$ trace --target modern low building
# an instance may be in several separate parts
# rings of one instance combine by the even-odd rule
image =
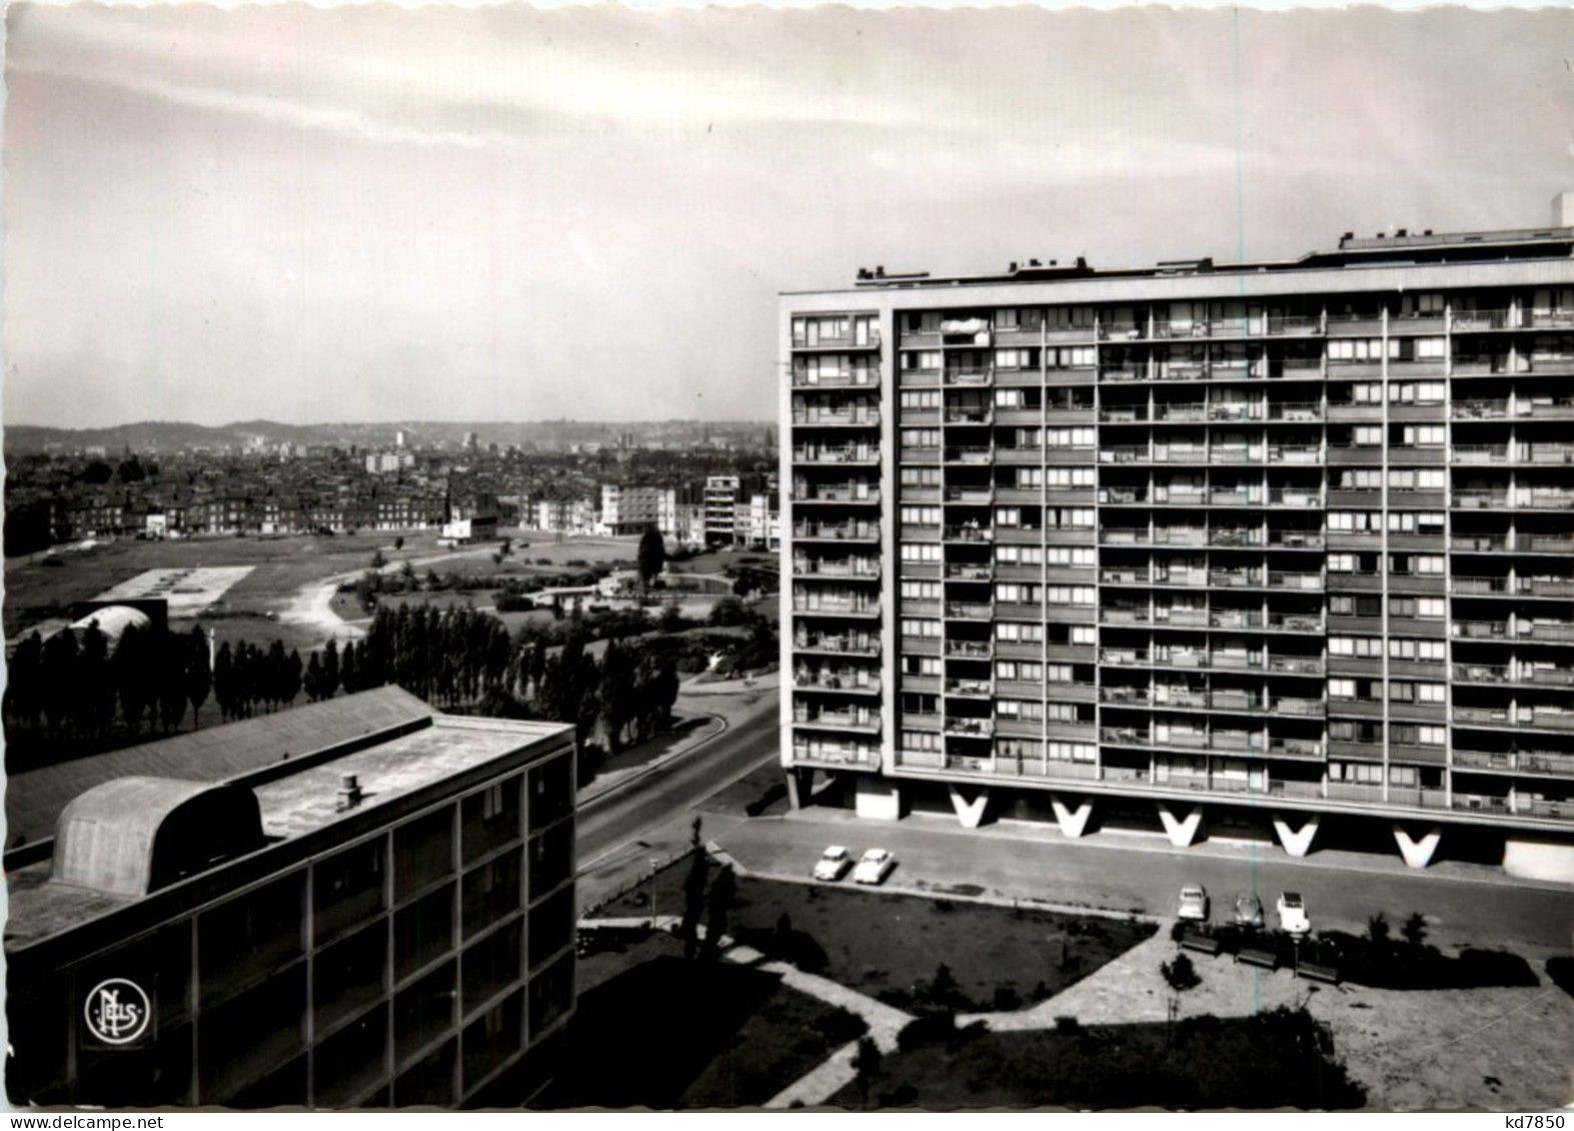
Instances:
[[[898,817],[911,806],[942,807],[972,825],[991,810],[1047,820],[1078,836],[1091,820],[1146,820],[1186,845],[1210,822],[1267,830],[1294,856],[1314,845],[1392,833],[1408,862],[1424,866],[1440,842],[1495,854],[1511,872],[1574,876],[1574,230],[1565,206],[1552,228],[1341,239],[1335,249],[1288,261],[1218,265],[1206,258],[1129,271],[1029,260],[1002,274],[949,278],[862,271],[853,287],[781,299],[783,554],[784,763],[799,804],[817,780],[836,780],[863,816]]]
[[[601,488],[600,519],[602,529],[613,535],[637,535],[654,526],[664,537],[674,537],[678,531],[677,508],[677,492],[675,488],[647,485],[603,484]]]
[[[389,687],[12,776],[5,797],[13,848],[5,857],[10,903],[4,941],[8,973],[8,1095],[16,1104],[311,1106],[463,1105],[507,1078],[510,1092],[525,1095],[548,1068],[574,1004],[574,760],[571,727],[444,716],[397,688]]]

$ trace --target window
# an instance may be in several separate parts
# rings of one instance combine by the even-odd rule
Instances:
[[[1405,425],[1399,430],[1401,438],[1400,446],[1431,447],[1441,446],[1444,442],[1446,428],[1441,425]]]
[[[995,350],[995,364],[998,369],[1038,369],[1037,349],[1015,349],[1003,348]]]
[[[905,486],[938,486],[941,482],[941,468],[934,466],[905,466],[900,469],[900,483]]]
[[[941,584],[937,581],[919,581],[903,580],[901,584],[900,592],[903,600],[940,600],[942,595]]]
[[[1390,488],[1402,490],[1440,490],[1444,488],[1444,469],[1426,469],[1395,468],[1388,471],[1388,484]]]
[[[923,618],[901,618],[901,634],[905,637],[925,639],[938,639],[941,635],[941,625],[939,620]]]
[[[1406,703],[1413,702],[1415,698],[1415,685],[1407,681],[1391,681],[1388,686],[1388,698],[1390,702]]]
[[[1095,744],[1063,741],[1050,741],[1047,745],[1046,754],[1050,760],[1084,762],[1090,763],[1096,760],[1096,749]]]
[[[1418,598],[1416,604],[1416,617],[1426,619],[1440,619],[1444,617],[1446,604],[1443,598]]]
[[[1033,603],[1040,601],[1040,586],[1033,584],[1009,583],[1000,583],[995,586],[995,594],[998,601],[1006,603]]]
[[[1050,508],[1045,511],[1045,527],[1057,529],[1093,529],[1095,512],[1093,508]]]
[[[932,694],[905,693],[901,696],[900,705],[901,713],[907,715],[929,715],[938,713],[938,697]]]
[[[905,542],[900,544],[900,556],[902,561],[906,563],[939,563],[942,559],[942,548],[939,543],[917,543]]]
[[[1445,572],[1446,565],[1444,557],[1440,555],[1416,555],[1412,560],[1414,572],[1421,575],[1440,575]]]
[[[1382,425],[1365,425],[1352,428],[1352,445],[1357,447],[1368,446],[1382,446],[1384,441]]]
[[[1351,338],[1349,339],[1333,339],[1328,342],[1328,357],[1331,362],[1357,363],[1381,361],[1384,355],[1383,338],[1360,339]],[[1388,353],[1392,356],[1397,356],[1398,340],[1390,340]]]
[[[1002,507],[995,510],[995,521],[997,525],[1005,527],[1017,527],[1021,525],[1022,509],[1015,507]]]
[[[1095,589],[1091,586],[1074,586],[1053,585],[1045,587],[1046,600],[1051,604],[1090,606],[1095,603]]]
[[[900,394],[900,407],[904,409],[937,409],[941,402],[939,389],[920,389],[918,390],[903,390]]]
[[[994,392],[994,404],[997,408],[1008,409],[1022,409],[1025,405],[1025,390],[1018,388],[997,388]]]
[[[1094,364],[1095,352],[1093,347],[1065,347],[1045,350],[1045,363],[1048,368],[1061,369],[1090,367]]]
[[[997,622],[995,626],[996,640],[1003,642],[1021,642],[1025,643],[1042,642],[1044,638],[1042,625],[1033,623],[1013,622]]]
[[[1383,385],[1379,383],[1360,383],[1351,386],[1351,401],[1355,404],[1381,404],[1383,400]]]
[[[1345,490],[1379,490],[1382,485],[1382,472],[1377,469],[1345,469],[1339,472],[1338,488]]]
[[[1041,721],[1044,716],[1044,706],[1041,702],[1033,700],[1023,700],[1003,699],[996,702],[996,716],[1005,719],[1017,719],[1027,721]]]
[[[1355,680],[1348,678],[1331,678],[1328,682],[1328,693],[1330,698],[1341,699],[1355,699]]]
[[[1416,701],[1425,704],[1441,705],[1446,702],[1446,689],[1443,683],[1424,682],[1416,684]]]
[[[1044,562],[1043,547],[1005,545],[996,547],[996,561],[1001,564],[1022,565],[1039,565]]]
[[[940,444],[940,429],[903,428],[901,432],[901,445],[905,447],[934,447]]]
[[[1358,556],[1350,553],[1334,553],[1328,555],[1327,564],[1329,572],[1342,573],[1358,573]]]
[[[1096,441],[1096,429],[1092,427],[1062,427],[1045,429],[1046,443],[1051,447],[1092,448]]]
[[[1445,338],[1437,337],[1415,339],[1414,346],[1416,359],[1433,360],[1444,358],[1446,350]],[[1437,399],[1441,399],[1440,395]]]
[[[903,659],[903,673],[908,675],[931,676],[937,676],[941,674],[941,663],[938,657],[911,655],[905,655]]]
[[[1097,643],[1097,630],[1095,626],[1087,625],[1073,625],[1070,632],[1070,640],[1071,644],[1092,645]]]
[[[900,507],[900,520],[903,525],[937,525],[941,522],[942,511],[939,506],[913,506],[909,505]]]
[[[1091,487],[1096,485],[1096,469],[1089,467],[1052,467],[1045,469],[1034,469],[1042,472],[1044,482],[1051,487]]]
[[[942,747],[940,734],[934,732],[903,730],[901,734],[901,745],[904,750],[919,752],[932,752],[939,751]]]
[[[906,371],[925,370],[938,370],[942,364],[942,354],[938,351],[902,351],[901,356],[901,368]]]
[[[1028,681],[1038,681],[1043,679],[1044,664],[1033,661],[1023,661],[1003,660],[996,663],[996,678],[1003,680]]]
[[[1417,727],[1417,741],[1419,745],[1440,747],[1446,745],[1446,728],[1442,726],[1427,725]]]
[[[998,757],[1018,760],[1042,758],[1043,753],[1043,744],[1040,740],[1024,738],[1002,738],[997,740],[996,751]]]
[[[1376,637],[1329,636],[1328,641],[1328,648],[1330,655],[1365,658],[1381,656],[1381,639]]]

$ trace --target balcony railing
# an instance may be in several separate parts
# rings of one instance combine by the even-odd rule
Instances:
[[[948,679],[945,683],[945,693],[952,696],[969,697],[991,697],[994,693],[994,688],[992,682],[988,680],[970,679]]]
[[[865,694],[880,693],[881,681],[878,675],[863,673],[862,679],[856,671],[832,672],[805,670],[797,673],[794,678],[794,685],[797,689]]]
[[[995,723],[993,719],[983,718],[967,718],[950,716],[945,719],[944,730],[947,734],[967,736],[991,736],[995,730]]]
[[[815,651],[871,657],[880,655],[880,641],[871,637],[838,635],[802,634],[794,638],[794,649],[798,651]]]
[[[945,644],[945,654],[950,657],[976,659],[989,659],[993,654],[993,645],[988,642],[948,639]]]
[[[817,448],[802,447],[794,448],[792,458],[794,463],[819,464],[835,464],[839,463],[862,464],[877,464],[880,459],[880,450],[865,447],[849,446],[848,447],[832,448],[821,447]]]
[[[792,421],[794,425],[874,426],[881,422],[878,412],[870,410],[793,410]]]
[[[793,560],[793,575],[838,578],[862,578],[874,580],[881,577],[881,561],[875,558],[825,559],[800,557]]]
[[[953,602],[947,602],[945,606],[945,616],[950,619],[987,620],[991,618],[993,614],[992,606],[988,604]]]
[[[981,385],[990,383],[994,372],[988,367],[959,367],[945,370],[944,381],[949,384],[968,385]]]
[[[860,522],[836,524],[830,523],[803,522],[793,526],[793,538],[841,541],[877,541],[881,536],[881,526],[876,523]]]
[[[943,538],[948,541],[972,543],[988,543],[994,541],[994,533],[989,527],[957,525],[943,527]]]

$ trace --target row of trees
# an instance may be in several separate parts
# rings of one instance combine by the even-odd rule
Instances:
[[[377,610],[364,640],[343,645],[331,642],[305,660],[277,639],[265,646],[225,641],[210,660],[209,639],[199,626],[183,633],[132,625],[114,643],[93,624],[80,634],[64,630],[45,640],[35,631],[21,642],[12,661],[6,705],[15,736],[102,740],[180,729],[190,709],[194,726],[210,696],[224,719],[241,719],[295,703],[302,693],[313,702],[394,682],[440,707],[508,717],[542,718],[574,724],[590,772],[599,752],[615,752],[670,728],[679,687],[678,665],[668,650],[608,638],[599,659],[590,653],[590,631],[563,633],[564,626],[524,626],[512,638],[500,620],[470,607],[404,606]]]

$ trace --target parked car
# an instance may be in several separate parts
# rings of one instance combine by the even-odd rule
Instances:
[[[824,851],[814,867],[813,875],[816,880],[827,881],[838,881],[852,866],[852,860],[849,850],[842,846],[830,846]]]
[[[1277,911],[1281,929],[1292,935],[1304,935],[1310,931],[1310,922],[1304,901],[1299,893],[1283,892],[1277,900]]]
[[[876,885],[881,884],[895,867],[896,861],[890,852],[879,848],[871,848],[863,854],[853,872],[853,879],[856,883]]]
[[[1209,898],[1204,888],[1199,885],[1189,885],[1182,888],[1179,900],[1178,917],[1183,920],[1206,921],[1209,917]]]
[[[1240,893],[1235,900],[1234,917],[1236,925],[1251,928],[1260,928],[1264,925],[1263,907],[1256,893]]]

